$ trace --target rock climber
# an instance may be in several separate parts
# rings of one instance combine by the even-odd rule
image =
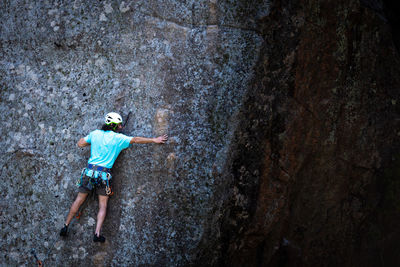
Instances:
[[[132,137],[119,133],[123,128],[121,115],[112,111],[105,116],[105,123],[100,130],[95,130],[91,132],[85,137],[80,139],[77,143],[78,147],[82,147],[91,146],[91,152],[87,167],[83,169],[80,180],[77,184],[79,187],[77,196],[71,207],[63,228],[60,230],[60,236],[65,237],[68,235],[68,227],[71,221],[91,191],[98,195],[99,205],[96,227],[93,239],[94,242],[105,242],[105,237],[100,234],[102,225],[106,216],[106,212],[109,196],[113,194],[111,184],[112,180],[111,169],[116,159],[121,151],[129,147],[133,144],[145,144],[150,143],[163,144],[167,141],[168,136],[164,135],[154,138]]]

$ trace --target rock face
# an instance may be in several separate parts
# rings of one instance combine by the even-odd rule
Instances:
[[[168,1],[62,1],[8,1],[1,5],[1,110],[4,120],[1,143],[5,151],[1,156],[2,167],[1,178],[5,185],[1,193],[2,219],[0,247],[7,265],[32,264],[33,258],[30,252],[33,247],[47,266],[110,266],[183,266],[191,263],[199,248],[199,242],[209,226],[205,224],[215,205],[211,200],[219,182],[215,174],[222,170],[237,120],[235,116],[239,111],[257,60],[262,39],[255,29],[255,20],[269,13],[268,2],[258,1],[238,3],[194,0],[183,3]],[[102,125],[104,115],[110,111],[120,112],[124,117],[132,110],[132,115],[125,130],[127,134],[137,136],[155,136],[166,132],[171,138],[165,146],[139,145],[122,153],[114,166],[115,196],[111,199],[103,232],[108,241],[103,247],[92,243],[98,201],[91,201],[80,220],[72,224],[70,236],[66,241],[59,241],[58,233],[76,193],[75,183],[89,156],[89,150],[77,148],[76,141]]]
[[[283,0],[221,1],[76,1],[67,2],[49,1],[6,1],[0,6],[1,26],[0,97],[3,120],[0,143],[4,149],[1,155],[1,240],[2,262],[7,266],[30,266],[35,262],[31,250],[48,266],[382,266],[400,262],[394,245],[400,237],[396,228],[400,220],[399,192],[399,109],[400,63],[388,14],[375,6],[387,7],[389,3],[376,1],[287,1]],[[76,193],[75,183],[89,156],[89,150],[77,148],[76,141],[101,125],[104,114],[115,110],[124,116],[133,111],[124,133],[134,136],[154,136],[166,133],[171,137],[166,145],[136,145],[122,153],[114,166],[114,195],[110,200],[103,232],[107,239],[105,245],[94,244],[92,240],[98,201],[91,199],[81,218],[72,223],[69,238],[60,241],[58,233]]]
[[[271,6],[271,13],[260,21],[260,31],[265,41],[255,68],[256,72],[240,116],[241,126],[235,130],[235,146],[231,147],[231,156],[226,172],[232,197],[222,205],[225,209],[224,218],[220,220],[222,246],[218,264],[226,266],[396,266],[400,261],[394,241],[400,238],[396,228],[399,221],[399,209],[397,197],[399,190],[399,72],[399,55],[393,43],[390,25],[383,23],[374,10],[361,5],[359,1],[275,1]]]

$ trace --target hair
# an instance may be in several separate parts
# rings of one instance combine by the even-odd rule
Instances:
[[[101,130],[106,131],[111,131],[109,130],[116,132],[117,132],[117,129],[119,128],[115,127],[115,124],[113,123],[108,124],[110,125],[104,124],[103,125],[101,128]]]

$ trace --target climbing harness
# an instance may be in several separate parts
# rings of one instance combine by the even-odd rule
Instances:
[[[88,167],[82,169],[80,178],[77,180],[76,184],[78,187],[83,186],[92,191],[89,193],[95,197],[94,190],[93,189],[101,184],[105,185],[105,191],[106,195],[111,196],[114,194],[110,182],[112,175],[110,174],[111,170],[107,168],[90,164],[88,164]],[[83,211],[87,205],[89,197],[87,197],[80,207],[78,211],[74,217],[79,220],[82,215]],[[87,179],[87,184],[84,183],[84,178]]]
[[[91,164],[87,164],[89,165],[87,167],[82,169],[80,178],[77,182],[76,184],[78,187],[83,186],[90,190],[92,190],[96,187],[100,186],[101,184],[105,185],[105,191],[106,195],[110,196],[114,195],[113,194],[112,188],[110,184],[110,180],[112,179],[112,176],[110,172],[112,170],[107,168]],[[85,184],[83,180],[85,178],[89,179],[88,180],[87,184],[86,182]]]

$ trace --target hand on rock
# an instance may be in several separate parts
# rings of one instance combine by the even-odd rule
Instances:
[[[168,140],[168,136],[166,134],[161,136],[160,136],[154,139],[155,141],[155,143],[162,144],[163,144]]]

